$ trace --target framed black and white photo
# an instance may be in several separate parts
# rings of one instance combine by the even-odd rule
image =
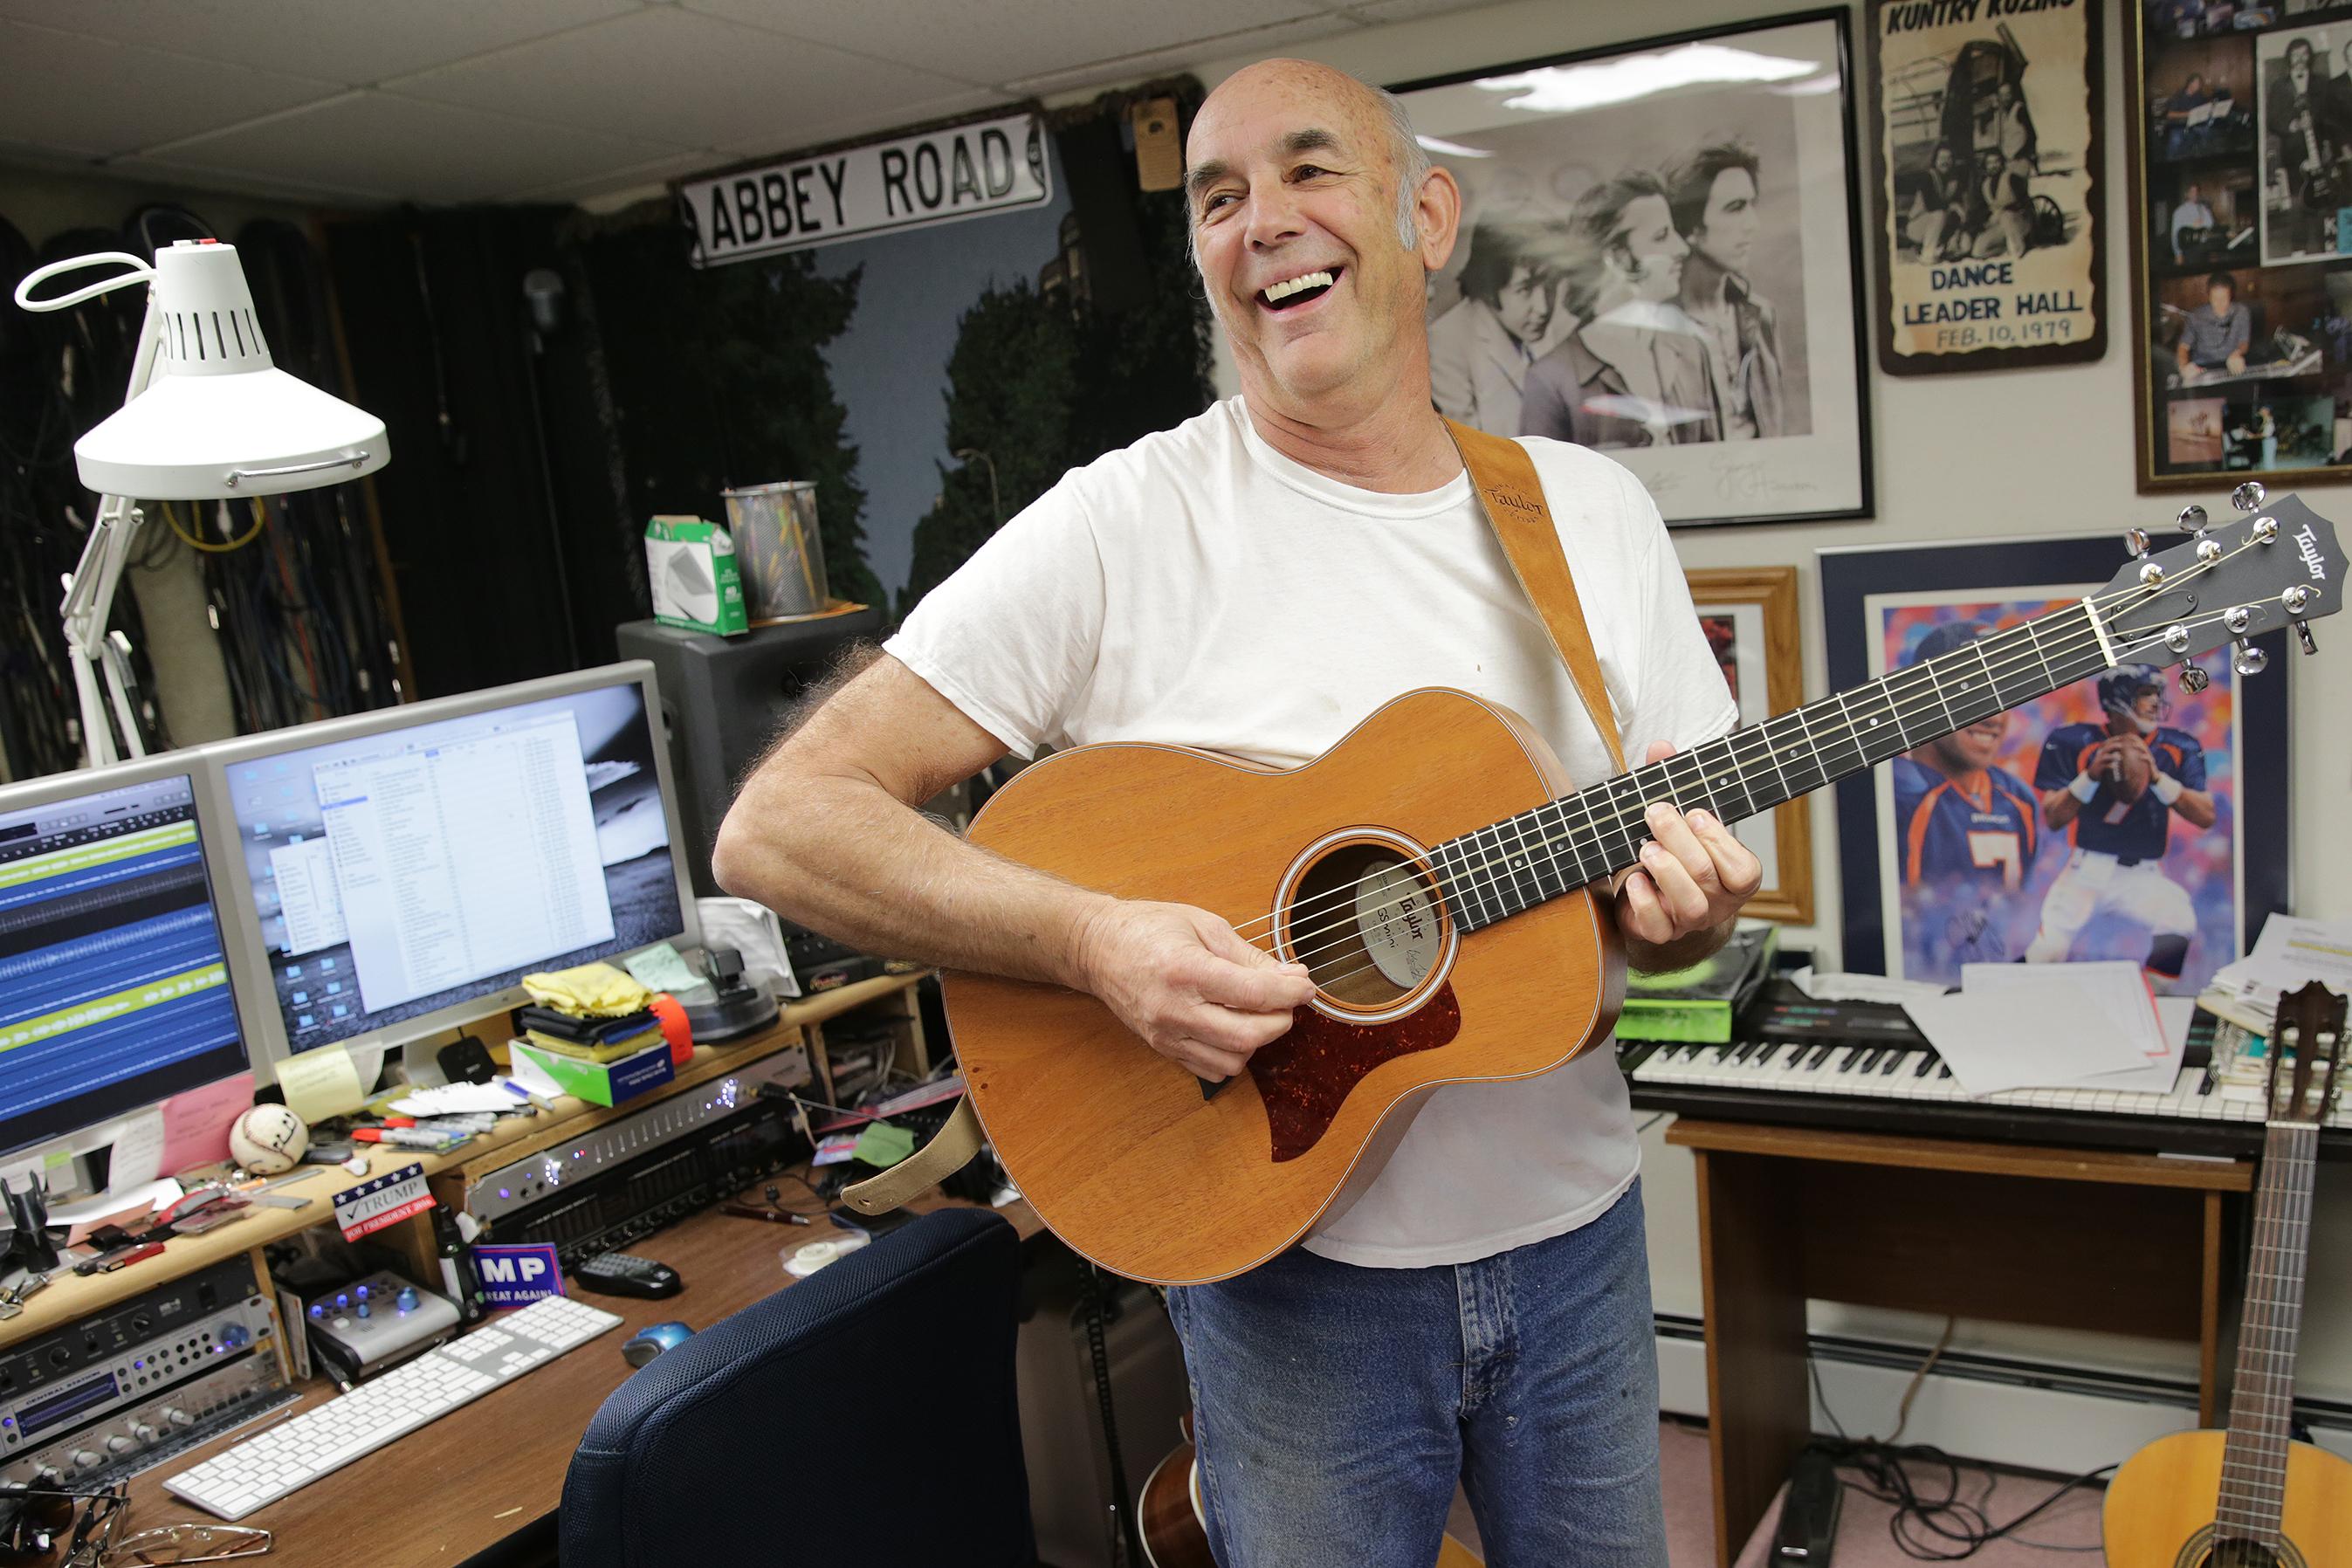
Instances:
[[[1878,359],[1888,374],[1915,375],[2097,360],[2105,351],[2104,213],[2107,197],[2101,155],[2103,18],[2096,0],[2010,9],[2000,16],[1914,0],[1871,0],[1864,20],[1869,36]]]
[[[1491,433],[1547,435],[1608,450],[1639,477],[1672,525],[1868,517],[1872,504],[1847,13],[1806,13],[1398,85],[1424,146],[1464,189],[1462,234],[1428,300],[1433,392],[1441,411]]]
[[[2126,33],[2131,41],[2133,290],[2138,485],[2143,491],[2210,488],[2250,475],[2337,479],[2352,476],[2352,4],[2238,4],[2231,0],[2145,0]]]
[[[2238,677],[2226,651],[2196,658],[2204,680],[2181,682],[2179,670],[2130,664],[2072,684],[1838,782],[1836,803],[1845,967],[1911,979],[1958,984],[1962,963],[2128,958],[2142,964],[2159,993],[2194,995],[2217,969],[2246,952],[2268,914],[2286,907],[2287,844],[2284,652],[2273,646],[2267,673]],[[1821,557],[1828,680],[1840,692],[2003,632],[2101,589],[2124,559],[2112,534],[1822,551]],[[2184,793],[2171,804],[2104,782],[2078,810],[2060,797],[2077,778],[2108,773],[2098,760],[2108,737],[2133,734]]]

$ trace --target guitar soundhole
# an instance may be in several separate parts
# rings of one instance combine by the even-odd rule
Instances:
[[[1354,843],[1339,847],[1308,868],[1297,880],[1285,912],[1282,932],[1284,956],[1306,964],[1319,991],[1340,1007],[1375,1012],[1410,994],[1425,981],[1444,957],[1445,929],[1439,901],[1424,868],[1384,844]]]
[[[2247,1540],[2216,1539],[2210,1525],[2190,1541],[2178,1559],[2178,1568],[2307,1568],[2304,1553],[2291,1542],[2283,1542],[2275,1547]]]

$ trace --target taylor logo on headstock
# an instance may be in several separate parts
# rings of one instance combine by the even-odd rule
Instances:
[[[2299,554],[2305,563],[2313,578],[2316,580],[2326,580],[2325,564],[2320,553],[2316,534],[2310,524],[2306,523],[2295,534]]]

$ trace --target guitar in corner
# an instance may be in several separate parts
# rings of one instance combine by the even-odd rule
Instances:
[[[1622,994],[1622,960],[1604,892],[1611,874],[1638,863],[1648,802],[1706,809],[1726,824],[1754,816],[1988,717],[2124,663],[2167,667],[2227,647],[2239,673],[2252,677],[2270,658],[2253,637],[2292,628],[2340,608],[2347,562],[2331,524],[2294,497],[2268,500],[2251,483],[2232,494],[2243,515],[2208,527],[2200,507],[2181,515],[2194,537],[2155,553],[2139,530],[2126,535],[2137,559],[2079,602],[1616,777],[1576,784],[1532,725],[1495,703],[1458,690],[1425,689],[1393,699],[1315,761],[1284,771],[1175,745],[1111,742],[1055,753],[1015,775],[971,825],[971,841],[1011,859],[1119,898],[1183,902],[1215,913],[1264,952],[1307,967],[1317,994],[1235,1079],[1207,1084],[1152,1050],[1090,994],[992,976],[950,974],[943,995],[971,1108],[1013,1180],[1048,1227],[1076,1251],[1120,1275],[1169,1285],[1231,1278],[1280,1253],[1367,1188],[1425,1100],[1445,1085],[1534,1078],[1609,1037]]]
[[[2255,1201],[2251,1256],[2227,1431],[2190,1430],[2158,1438],[2128,1459],[2108,1486],[2102,1523],[2105,1560],[2116,1568],[2321,1568],[2352,1563],[2352,1462],[2291,1437],[2291,1413],[2319,1127],[2335,1093],[2346,1032],[2347,1001],[2314,981],[2281,999],[2269,1045],[2267,1135]]]

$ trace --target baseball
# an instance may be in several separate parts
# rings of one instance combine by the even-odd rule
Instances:
[[[245,1111],[229,1129],[229,1145],[237,1165],[256,1174],[273,1174],[290,1169],[301,1157],[308,1146],[308,1128],[300,1118],[282,1104],[258,1104]]]

